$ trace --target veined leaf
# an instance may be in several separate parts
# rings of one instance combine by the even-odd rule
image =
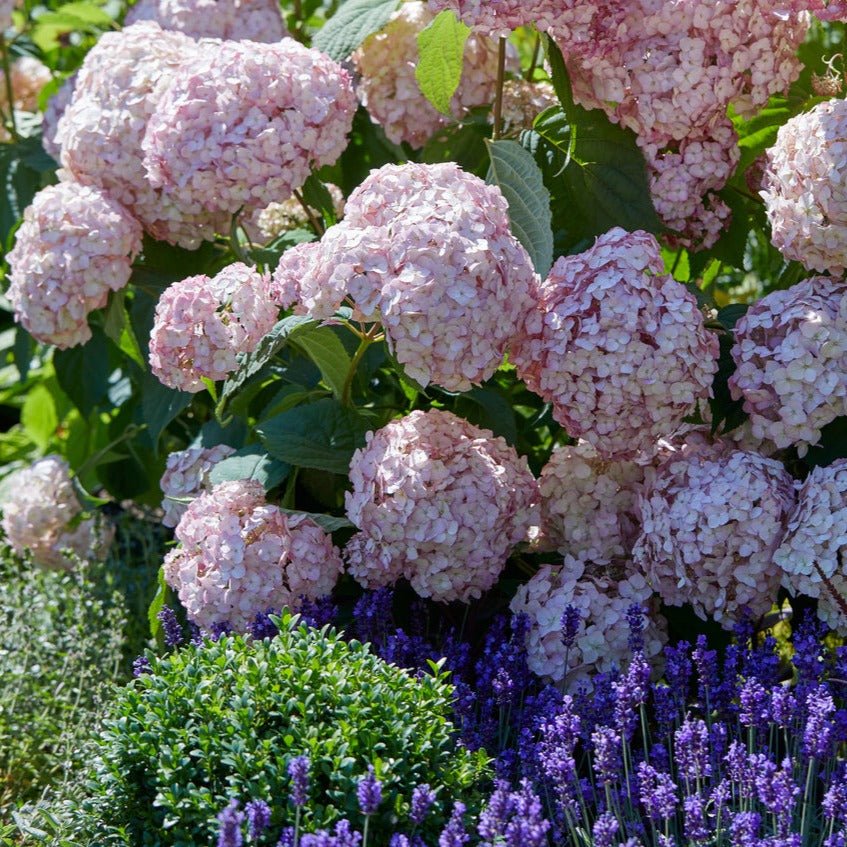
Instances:
[[[444,115],[451,116],[451,102],[461,80],[463,65],[465,45],[471,29],[458,19],[452,10],[444,10],[418,35],[419,58],[415,73],[416,79],[422,92],[433,106]]]

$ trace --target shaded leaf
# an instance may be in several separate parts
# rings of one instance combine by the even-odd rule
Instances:
[[[371,34],[379,30],[387,23],[399,4],[399,0],[346,0],[339,7],[337,11],[314,37],[312,41],[313,47],[326,53],[337,62],[344,61]]]
[[[269,456],[266,450],[261,445],[255,444],[242,448],[233,455],[222,460],[213,467],[209,477],[212,484],[235,480],[254,480],[260,482],[266,491],[278,485],[286,479],[291,470],[291,466]]]

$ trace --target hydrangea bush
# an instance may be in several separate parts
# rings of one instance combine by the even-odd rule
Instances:
[[[663,648],[678,635],[705,632],[723,646],[738,625],[765,628],[792,607],[816,612],[839,637],[846,636],[847,370],[842,72],[847,4],[821,1],[573,0],[296,0],[139,0],[135,3],[5,4],[0,0],[0,271],[3,283],[0,384],[2,529],[10,545],[50,569],[102,554],[117,510],[153,509],[173,537],[154,596],[142,598],[158,647],[189,623],[209,650],[259,651],[284,608],[368,642],[389,660],[427,677],[430,660],[444,659],[455,681],[452,720],[465,745],[515,755],[541,731],[516,704],[552,697],[601,697],[634,650],[644,686],[672,680],[677,667]],[[562,804],[530,833],[522,821],[550,787],[505,761],[488,817],[478,825],[481,843],[543,843],[590,821],[597,845],[627,843],[667,816],[650,799],[638,833],[630,815],[642,782],[661,794],[677,776],[650,758],[623,762],[636,784],[599,792],[605,807],[581,825]],[[290,816],[274,798],[227,792],[222,777],[197,814],[204,837],[232,847]],[[296,805],[316,814],[304,847],[357,847],[379,782],[390,793],[383,762],[361,760],[363,801],[339,811],[338,797]],[[168,786],[173,810],[154,820],[171,838],[198,797],[166,776],[141,806]],[[615,769],[620,741],[601,724],[582,740],[598,762],[595,788]],[[437,804],[443,847],[462,844],[468,806]],[[174,658],[120,696],[132,699],[163,671],[169,693],[191,669]],[[762,828],[744,817],[732,839],[744,846]],[[420,847],[414,826],[393,830],[397,847]],[[214,647],[223,632],[245,637]],[[688,840],[708,840],[692,822]]]

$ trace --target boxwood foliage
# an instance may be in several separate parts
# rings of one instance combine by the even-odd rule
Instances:
[[[310,800],[300,823],[306,831],[322,828],[345,816],[357,827],[364,823],[355,798],[357,785],[371,763],[383,785],[383,803],[369,824],[371,844],[386,844],[393,830],[403,828],[413,789],[422,782],[437,788],[439,799],[426,825],[433,834],[444,825],[457,795],[472,806],[476,786],[488,773],[487,758],[458,746],[450,716],[453,690],[437,667],[419,678],[379,659],[363,643],[343,641],[334,629],[313,630],[284,617],[279,637],[256,642],[234,635],[184,648],[152,662],[152,670],[119,691],[105,724],[101,753],[95,765],[86,815],[105,841],[119,832],[118,841],[134,845],[189,845],[213,843],[217,830],[216,814],[234,797],[244,805],[252,799],[264,799],[273,809],[272,825],[260,843],[275,845],[282,827],[294,824],[294,807],[289,801],[288,762],[297,755],[309,755],[312,765]]]

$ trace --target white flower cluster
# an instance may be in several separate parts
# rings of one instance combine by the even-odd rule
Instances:
[[[123,288],[129,280],[132,261],[141,248],[141,227],[120,205],[98,189],[71,182],[63,182],[40,191],[25,212],[23,222],[16,234],[15,245],[7,257],[11,282],[7,296],[15,312],[15,317],[37,340],[64,348],[84,343],[92,336],[86,319],[90,312],[106,305],[110,292]]]
[[[352,61],[361,78],[358,87],[359,98],[374,121],[382,126],[389,140],[395,143],[406,142],[415,148],[421,147],[439,129],[448,123],[448,118],[433,107],[421,91],[415,75],[418,62],[418,35],[436,17],[421,0],[413,0],[403,4],[380,31],[371,35],[353,54]],[[494,97],[497,74],[498,48],[494,41],[484,36],[471,34],[465,44],[461,80],[452,101],[452,116],[458,120],[472,107],[490,103]]]
[[[505,349],[529,311],[538,280],[527,252],[510,232],[507,203],[499,189],[461,170],[456,164],[422,165],[388,165],[372,173],[348,198],[343,222],[329,229],[320,242],[299,246],[285,253],[274,275],[275,297],[284,308],[296,303],[299,310],[320,319],[329,319],[347,298],[355,304],[359,318],[382,321],[389,347],[409,375],[424,386],[433,383],[451,391],[464,391],[490,377],[501,363]]]
[[[218,485],[191,502],[176,528],[175,535],[180,544],[166,556],[164,566],[166,582],[177,592],[190,620],[203,629],[211,630],[216,624],[228,624],[238,631],[245,631],[256,615],[287,607],[296,609],[302,596],[313,600],[330,594],[343,569],[339,553],[326,533],[306,515],[288,515],[275,506],[267,504],[261,484],[255,481],[235,481]]]
[[[553,548],[576,557],[583,556],[595,562],[629,555],[638,533],[638,521],[635,508],[640,485],[644,478],[644,468],[635,461],[611,461],[602,459],[589,443],[581,441],[575,445],[556,449],[542,470],[538,481],[541,495],[542,521],[542,546]]]
[[[786,520],[795,500],[793,480],[779,462],[720,443],[709,445],[705,439],[698,439],[668,454],[655,470],[649,472],[638,506],[642,529],[632,555],[664,602],[670,605],[691,604],[700,617],[709,616],[729,629],[747,607],[754,617],[765,613],[772,604],[782,575],[772,559],[783,535]]]
[[[281,40],[288,35],[277,0],[140,0],[128,10],[124,24],[129,25],[141,21],[154,21],[164,29],[178,31],[195,38],[215,38],[227,40],[246,40],[271,43]]]
[[[186,500],[193,499],[211,488],[209,476],[215,465],[235,452],[234,448],[224,445],[217,445],[211,448],[192,448],[168,454],[166,469],[160,481],[160,487],[164,495],[163,506],[164,514],[162,520],[164,526],[175,527],[188,507]]]
[[[811,111],[793,117],[779,129],[775,145],[769,151],[762,192],[772,231],[772,241],[786,258],[799,261],[807,268],[841,275],[847,267],[847,185],[844,178],[847,153],[847,103],[839,98],[816,105]]]
[[[582,557],[565,556],[562,566],[545,565],[517,592],[510,607],[514,614],[527,614],[530,622],[527,644],[527,656],[530,669],[544,678],[572,689],[582,681],[588,682],[595,673],[623,667],[632,655],[628,640],[627,612],[634,603],[648,611],[644,633],[644,655],[649,661],[658,659],[667,640],[666,623],[658,611],[654,593],[641,572],[626,559],[595,563]],[[563,637],[562,617],[568,605],[576,609],[581,618],[573,645],[567,647]]]
[[[285,201],[272,203],[263,209],[257,210],[245,224],[249,235],[253,240],[266,242],[294,229],[303,228],[310,226],[310,216],[296,198],[292,197]],[[325,185],[332,199],[336,218],[342,218],[345,206],[345,199],[338,186],[329,183]],[[321,214],[318,210],[312,209],[313,216],[319,219]]]
[[[113,529],[97,516],[81,518],[83,508],[74,491],[67,462],[58,456],[50,455],[36,462],[30,467],[17,471],[7,485],[8,497],[2,505],[3,514],[2,528],[11,547],[22,556],[29,550],[35,563],[50,568],[70,568],[73,562],[62,551],[69,550],[83,559],[98,558],[106,555],[114,534]]]
[[[351,574],[365,587],[386,586],[405,576],[419,595],[441,602],[468,602],[494,586],[514,546],[527,539],[530,528],[538,524],[538,487],[525,461],[502,439],[448,412],[434,409],[427,412],[416,411],[367,436],[367,445],[354,453],[350,470],[352,489],[345,498],[348,518],[361,530],[346,547],[345,555]]]
[[[573,436],[586,439],[603,458],[633,458],[641,451],[655,451],[656,440],[674,432],[699,401],[711,396],[712,379],[717,370],[719,342],[715,335],[707,331],[694,295],[664,272],[664,265],[656,238],[645,232],[628,233],[617,227],[602,236],[585,253],[559,258],[541,289],[539,301],[527,319],[524,333],[513,341],[510,358],[529,388],[554,405],[553,417]]]
[[[824,277],[814,277],[785,290],[774,291],[753,305],[738,323],[732,355],[737,367],[729,382],[733,398],[742,400],[749,416],[754,437],[772,440],[779,449],[795,444],[800,454],[819,441],[822,428],[838,417],[847,415],[847,284]]]

